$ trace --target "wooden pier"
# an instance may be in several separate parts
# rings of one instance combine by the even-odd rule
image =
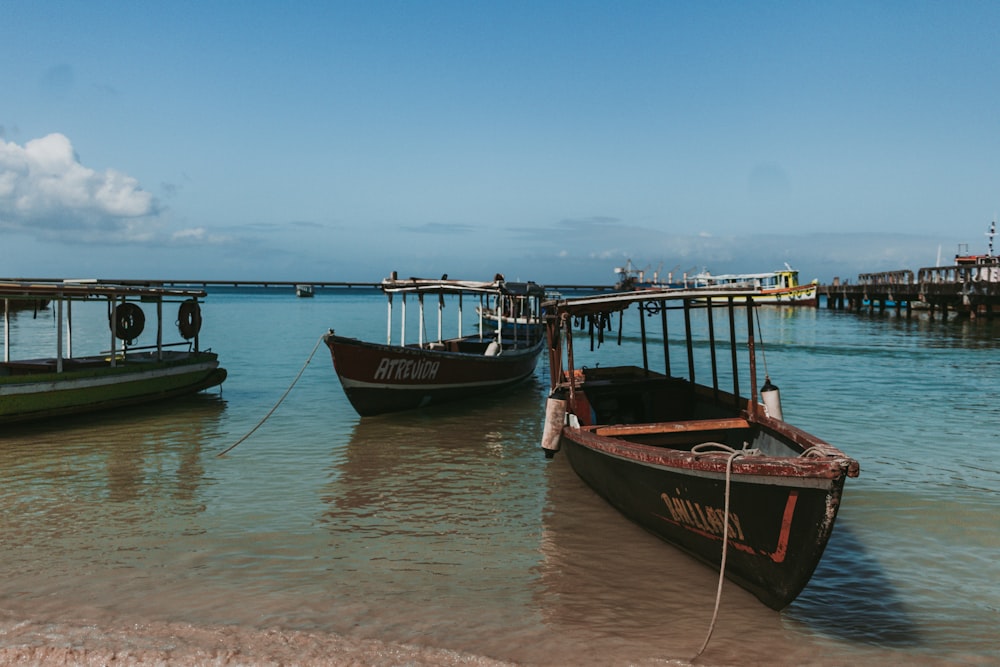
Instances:
[[[286,290],[294,294],[297,286],[307,285],[317,289],[381,289],[382,282],[348,281],[326,281],[304,280],[291,281],[277,280],[231,280],[209,279],[111,279],[101,278],[103,282],[126,285],[209,289],[214,288],[237,288]],[[614,290],[612,285],[566,284],[545,284],[545,289],[550,291],[585,292],[602,292]],[[43,278],[19,277],[17,278],[0,278],[0,281],[17,282],[51,282],[53,278]]]
[[[950,312],[960,317],[993,317],[1000,313],[1000,260],[987,263],[963,264],[953,266],[921,268],[917,273],[907,270],[860,274],[856,284],[840,283],[836,278],[833,284],[819,286],[819,295],[826,297],[827,308],[856,310],[881,311],[892,309],[909,317],[913,310],[927,311],[932,319],[939,315],[946,320]]]

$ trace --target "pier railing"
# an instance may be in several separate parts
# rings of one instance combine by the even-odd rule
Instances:
[[[820,294],[826,296],[827,307],[833,309],[869,310],[893,308],[898,311],[905,309],[908,316],[913,308],[929,310],[932,317],[938,309],[946,316],[949,311],[970,316],[985,315],[990,317],[1000,312],[1000,259],[993,262],[922,268],[917,271],[903,270],[859,274],[857,284],[845,283],[835,280],[833,285],[820,287]]]
[[[883,286],[906,285],[912,285],[914,281],[914,273],[910,270],[898,270],[886,272],[860,274],[858,278],[859,284],[869,286]]]
[[[920,269],[918,273],[918,281],[930,285],[949,284],[995,283],[1000,282],[1000,264],[972,264],[943,267],[932,267]]]

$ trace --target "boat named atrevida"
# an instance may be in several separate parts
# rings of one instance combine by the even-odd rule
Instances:
[[[776,610],[793,601],[810,579],[832,532],[846,478],[859,475],[858,463],[831,445],[783,420],[776,388],[766,379],[761,387],[755,357],[755,305],[759,292],[701,289],[639,291],[545,302],[551,388],[542,443],[548,456],[561,449],[578,475],[624,515],[679,548],[718,569],[724,564],[726,576]],[[592,348],[614,338],[623,343],[622,318],[634,305],[639,323],[626,338],[639,361],[637,365],[582,365],[574,350],[574,325],[583,327]],[[696,371],[708,381],[696,382]],[[647,331],[657,321],[659,332]]]
[[[382,281],[381,288],[388,298],[387,342],[383,344],[337,335],[331,329],[323,338],[331,353],[335,371],[351,404],[362,417],[482,396],[522,382],[533,374],[544,343],[539,315],[543,288],[532,282],[508,282],[499,274],[492,283],[441,279],[398,279],[394,275]],[[509,311],[514,303],[536,325],[512,330],[501,324],[502,313]],[[416,342],[406,343],[407,296],[418,300],[418,315],[410,325],[416,327]],[[429,297],[436,307],[437,338],[425,339],[425,301]],[[447,301],[457,309],[457,331],[455,337],[444,337],[443,311]],[[475,332],[469,336],[463,329],[463,309],[467,301],[474,301],[468,308],[478,316]],[[399,341],[393,344],[394,298],[399,297]],[[493,329],[487,326],[486,312],[498,313]]]
[[[206,295],[203,290],[167,288],[148,284],[126,284],[95,281],[54,281],[0,282],[0,301],[4,302],[4,357],[0,369],[0,423],[35,420],[156,401],[191,393],[221,384],[227,377],[214,352],[200,349],[199,336],[202,320],[199,299]],[[56,324],[55,348],[49,356],[13,357],[14,349],[29,347],[31,340],[20,346],[11,339],[11,322],[20,304],[48,301]],[[108,324],[108,349],[80,355],[73,348],[74,305],[79,319],[89,309],[104,307]],[[177,342],[165,342],[164,323],[167,319],[177,322]],[[146,326],[146,309],[155,313],[155,327]]]

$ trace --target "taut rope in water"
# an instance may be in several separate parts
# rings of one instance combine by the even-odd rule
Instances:
[[[736,450],[720,443],[704,443],[715,448],[728,450],[726,469],[726,476],[722,548],[720,568],[716,599],[711,623],[706,637],[701,647],[692,659],[694,660],[701,656],[707,647],[714,631],[720,606],[722,589],[724,581],[728,547],[728,533],[730,506],[730,493],[732,469],[732,465],[735,458],[743,456],[749,453],[756,453],[756,450]],[[697,444],[691,451],[697,451],[699,446]]]
[[[320,344],[323,342],[324,336],[321,336],[314,347],[305,363],[291,384],[277,402],[265,416],[248,432],[228,448],[216,455],[218,457],[222,457],[244,441],[251,435],[272,415],[287,396],[298,381],[311,361]]]

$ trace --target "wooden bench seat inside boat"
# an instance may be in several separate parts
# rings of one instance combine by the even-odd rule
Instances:
[[[689,450],[695,445],[707,442],[720,442],[737,448],[746,438],[751,427],[750,423],[741,417],[727,418],[702,419],[635,424],[596,425],[585,428],[598,435],[622,439],[647,445],[668,447],[680,450]]]
[[[56,365],[54,360],[38,360],[36,361],[21,361],[3,362],[0,366],[0,374],[5,375],[20,375],[50,373],[56,371]]]
[[[23,360],[0,363],[0,375],[8,376],[15,375],[25,375],[49,373],[57,372],[57,361],[53,359],[41,359],[39,360]],[[69,371],[90,368],[101,368],[109,365],[109,360],[102,357],[82,357],[78,358],[67,358],[62,360],[62,371]]]
[[[703,419],[639,424],[629,424],[597,425],[588,428],[598,435],[611,436],[621,436],[657,433],[685,433],[709,431],[714,431],[750,428],[750,423],[745,419],[737,417],[735,418]]]

